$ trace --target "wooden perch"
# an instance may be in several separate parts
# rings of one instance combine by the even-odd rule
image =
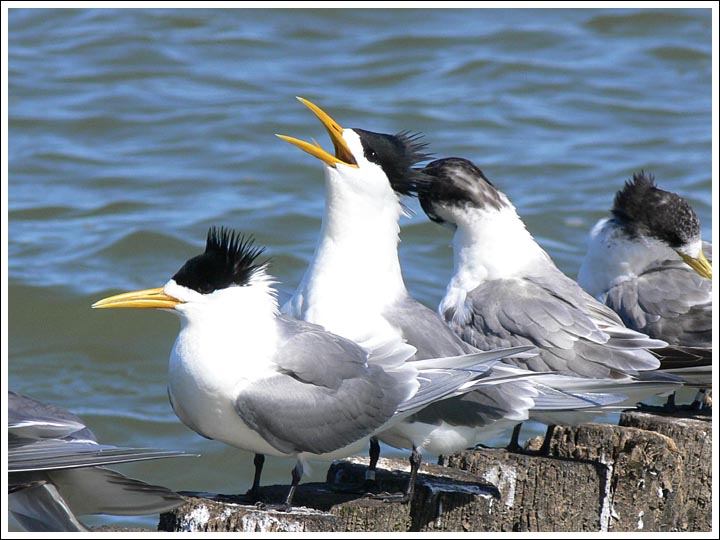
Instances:
[[[389,503],[335,490],[363,481],[367,460],[360,458],[335,462],[328,470],[328,484],[312,483],[300,485],[295,497],[296,507],[289,513],[240,504],[238,498],[205,494],[189,497],[187,504],[160,517],[159,531],[339,531],[352,532],[397,531],[711,531],[712,431],[710,414],[687,413],[680,417],[634,411],[623,413],[619,426],[596,424],[555,428],[549,457],[510,453],[501,449],[474,449],[451,456],[446,467],[424,463],[411,504]],[[402,491],[408,479],[408,465],[405,460],[381,459],[376,479],[381,489],[390,492]],[[287,493],[287,486],[269,486],[261,489],[264,500],[280,502]],[[532,441],[531,449],[542,441]]]

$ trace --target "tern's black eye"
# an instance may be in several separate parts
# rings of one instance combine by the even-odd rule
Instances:
[[[356,128],[352,128],[358,135],[362,144],[364,157],[370,162],[380,166],[387,177],[395,193],[407,195],[416,193],[419,182],[425,181],[424,175],[412,169],[415,164],[428,158],[428,155],[421,151],[426,145],[419,141],[420,136],[402,132],[396,135],[391,135],[371,132]]]
[[[215,291],[215,285],[208,283],[210,282],[202,282],[204,283],[199,283],[197,286],[197,290],[202,294],[209,294]]]

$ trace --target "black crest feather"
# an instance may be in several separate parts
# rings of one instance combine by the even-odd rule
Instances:
[[[417,193],[420,186],[428,182],[428,178],[413,166],[432,157],[432,155],[424,151],[428,145],[423,139],[423,134],[406,131],[400,132],[394,135],[384,134],[353,128],[360,137],[363,146],[365,158],[379,165],[387,176],[394,191],[399,194],[406,195],[413,195]]]
[[[443,222],[434,209],[434,205],[454,206],[471,205],[477,208],[490,208],[498,210],[506,205],[499,193],[492,183],[484,174],[482,170],[469,160],[457,157],[437,159],[429,164],[421,171],[431,180],[420,188],[418,195],[421,206],[430,219],[439,223]]]
[[[208,294],[232,286],[242,286],[247,285],[254,274],[267,266],[268,261],[256,262],[258,257],[263,253],[265,248],[256,246],[253,238],[223,227],[210,227],[207,237],[205,252],[187,261],[183,266],[173,277],[178,284],[194,290],[203,294]]]
[[[612,210],[613,216],[622,224],[624,229],[631,237],[644,236],[651,236],[663,241],[672,247],[677,248],[699,237],[701,232],[699,219],[688,202],[677,194],[657,188],[652,174],[646,174],[643,170],[634,174],[631,180],[626,181],[624,188],[616,193]]]

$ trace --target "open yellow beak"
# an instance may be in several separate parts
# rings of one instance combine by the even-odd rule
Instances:
[[[277,134],[278,137],[298,147],[302,150],[321,160],[333,168],[338,164],[342,164],[347,166],[358,167],[356,161],[342,136],[343,128],[325,112],[310,101],[300,97],[296,98],[309,108],[314,113],[324,126],[330,137],[334,145],[335,155],[332,155],[327,152],[314,140],[312,144],[296,138]]]
[[[123,293],[100,300],[91,306],[93,308],[143,308],[172,309],[177,305],[183,302],[175,298],[164,293],[164,288],[156,288]]]
[[[712,266],[706,258],[701,250],[697,258],[694,258],[686,254],[678,252],[684,261],[700,275],[709,279],[712,279]]]

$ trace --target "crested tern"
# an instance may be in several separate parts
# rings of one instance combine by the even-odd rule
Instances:
[[[691,386],[706,388],[711,385],[712,343],[712,244],[701,240],[700,221],[690,204],[680,195],[657,188],[653,176],[640,170],[616,193],[610,217],[601,219],[592,230],[587,251],[578,275],[580,285],[615,311],[627,326],[669,343],[669,348],[659,351],[663,370],[680,376]]]
[[[481,349],[532,344],[539,350],[536,356],[523,360],[509,359],[505,360],[533,371],[556,373],[556,387],[575,392],[584,387],[588,397],[597,392],[615,394],[623,398],[619,403],[634,405],[639,399],[676,388],[679,382],[654,375],[644,382],[637,379],[640,373],[657,369],[661,363],[648,349],[664,347],[666,343],[626,327],[614,312],[582,290],[578,284],[560,271],[546,252],[536,243],[507,196],[496,188],[476,165],[465,159],[456,157],[435,160],[421,170],[432,180],[421,185],[419,197],[422,208],[430,219],[453,230],[454,269],[438,311],[452,330],[465,341]],[[549,425],[548,436],[556,423],[576,423],[586,420],[589,409],[578,414],[544,412],[534,417]],[[597,379],[580,384],[563,376]],[[513,434],[512,447],[517,447],[518,426]],[[546,436],[546,450],[551,437]]]
[[[296,458],[290,490],[283,506],[288,509],[303,472],[303,463],[308,459],[331,460],[356,453],[373,435],[432,402],[469,391],[503,353],[475,353],[461,357],[454,355],[407,364],[408,349],[385,351],[382,357],[374,356],[354,342],[331,333],[319,326],[280,314],[272,276],[267,273],[268,261],[258,261],[264,249],[255,246],[252,240],[227,229],[210,228],[204,253],[189,259],[163,287],[116,295],[96,302],[93,308],[153,308],[171,311],[180,317],[181,327],[170,356],[168,392],[173,409],[183,423],[201,435],[259,455],[272,455]]]
[[[64,532],[89,530],[76,516],[89,514],[138,515],[166,512],[184,503],[184,499],[171,490],[130,478],[104,467],[108,465],[189,455],[181,452],[119,447],[98,443],[95,436],[80,418],[59,407],[8,391],[8,476],[9,492],[8,507],[11,514],[25,530],[36,532]]]
[[[354,128],[345,129],[318,106],[307,100],[298,98],[321,122],[333,142],[334,154],[327,152],[319,145],[282,135],[278,136],[323,161],[326,192],[325,208],[318,242],[312,260],[292,298],[283,306],[283,311],[301,319],[321,325],[372,350],[410,350],[409,363],[428,357],[465,354],[478,350],[455,335],[436,313],[410,296],[404,284],[398,255],[399,219],[403,210],[400,197],[416,192],[428,178],[412,166],[429,158],[418,136],[403,132],[391,135]],[[538,395],[538,386],[530,379],[483,387],[465,395],[432,405],[381,432],[378,436],[384,443],[401,448],[411,448],[411,479],[419,466],[422,451],[445,455],[487,440],[508,427],[526,418]],[[500,363],[493,368],[494,375],[517,376],[528,372]],[[371,448],[368,478],[372,481],[380,447],[375,443]],[[577,401],[575,397],[561,395],[556,392],[553,399]],[[410,483],[403,499],[408,500],[413,490]]]

